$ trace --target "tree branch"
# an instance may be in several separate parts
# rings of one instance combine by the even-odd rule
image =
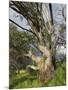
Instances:
[[[22,29],[31,33],[36,36],[38,40],[39,40],[38,36],[33,32],[29,29],[27,29],[22,27],[14,21],[10,19],[8,20],[10,21]]]

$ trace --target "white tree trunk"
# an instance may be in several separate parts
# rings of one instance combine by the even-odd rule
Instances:
[[[41,52],[42,50],[43,54],[41,57],[35,55],[31,53],[31,50],[27,56],[31,57],[32,60],[36,62],[38,71],[39,71],[39,78],[41,81],[42,82],[47,82],[50,78],[51,80],[51,78],[53,75],[54,68],[52,64],[51,52],[48,48],[47,50],[47,47],[40,45],[38,46],[40,50]]]

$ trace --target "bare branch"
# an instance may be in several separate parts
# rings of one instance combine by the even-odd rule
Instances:
[[[29,29],[24,28],[22,27],[14,21],[10,19],[8,20],[10,21],[22,29],[31,33],[36,36],[38,40],[39,40],[37,35]]]
[[[65,21],[66,21],[66,18],[64,14],[65,7],[63,7],[62,10],[62,15]]]

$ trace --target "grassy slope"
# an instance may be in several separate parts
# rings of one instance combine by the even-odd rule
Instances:
[[[15,75],[11,78],[10,79],[9,84],[10,82],[9,88],[25,88],[38,87],[42,87],[42,83],[37,79],[37,77],[36,73],[32,73],[30,74],[26,71],[22,70],[20,74]],[[54,77],[52,80],[48,81],[48,82],[45,86],[44,84],[45,88],[47,86],[59,86],[67,84],[66,83],[66,66],[65,62],[61,63],[63,64],[57,63],[57,67],[58,67],[55,72]]]

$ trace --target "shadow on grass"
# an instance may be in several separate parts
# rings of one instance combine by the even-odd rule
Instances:
[[[28,81],[32,82],[33,80],[37,79],[37,75],[29,75],[25,76],[23,78],[23,76],[17,79],[12,81],[10,79],[10,82],[12,82],[9,86],[10,89],[15,88],[13,87],[19,84],[20,81],[20,83],[25,81],[29,82]]]

